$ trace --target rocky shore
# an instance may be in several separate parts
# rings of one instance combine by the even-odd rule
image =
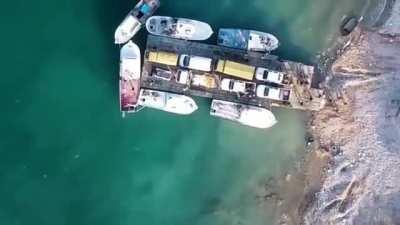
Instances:
[[[268,181],[261,190],[257,192],[257,198],[277,206],[275,215],[282,225],[400,225],[400,0],[372,0],[366,10],[365,17],[357,28],[349,35],[338,39],[331,47],[317,57],[320,71],[327,80],[324,84],[325,94],[329,101],[325,108],[312,114],[309,121],[309,135],[307,139],[307,153],[302,163],[279,179]]]
[[[309,225],[396,225],[400,224],[400,1],[388,1],[384,12],[385,22],[378,18],[378,23],[362,25],[353,33],[334,60],[326,60],[327,77],[326,90],[331,102],[321,111],[314,114],[310,126],[310,130],[315,140],[311,147],[312,152],[308,157],[320,156],[319,160],[326,163],[320,171],[311,164],[305,164],[306,196],[299,211],[304,215],[304,224]],[[324,179],[319,187],[309,181],[318,176]]]

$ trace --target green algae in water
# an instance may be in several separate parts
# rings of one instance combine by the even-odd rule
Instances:
[[[2,123],[0,146],[0,224],[59,225],[75,224],[112,225],[138,224],[142,225],[233,224],[277,224],[274,212],[258,205],[254,191],[268,177],[280,175],[292,167],[303,152],[304,127],[298,112],[284,110],[275,110],[280,124],[271,129],[262,131],[210,117],[208,113],[209,100],[196,99],[201,109],[190,117],[180,117],[148,109],[126,119],[121,119],[118,109],[118,48],[112,44],[114,30],[135,2],[129,1],[89,0],[85,1],[69,0],[53,1],[42,0],[38,1],[16,1],[4,3],[1,9],[2,30],[9,35],[1,35],[1,43],[8,43],[2,49],[2,70],[1,95],[3,106],[1,113]],[[216,31],[220,27],[236,27],[268,31],[280,37],[282,45],[277,54],[285,58],[309,62],[314,54],[327,46],[336,33],[342,16],[350,12],[356,13],[364,1],[306,0],[302,1],[280,0],[261,1],[195,0],[178,1],[163,0],[158,14],[193,18],[210,23]],[[144,47],[146,32],[142,31],[134,40]],[[216,43],[214,37],[208,43]]]

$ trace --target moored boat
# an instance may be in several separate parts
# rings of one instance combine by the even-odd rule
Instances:
[[[269,52],[275,50],[279,47],[279,41],[274,35],[267,33],[257,31],[242,29],[220,29],[218,36],[218,45],[233,48],[245,50],[250,51],[265,52]]]
[[[140,85],[141,61],[140,49],[136,44],[130,41],[122,47],[120,51],[120,98],[120,109],[122,113],[129,112],[133,112],[137,111],[138,107],[138,100]]]
[[[198,109],[197,105],[193,99],[187,96],[166,92],[147,89],[143,89],[140,91],[139,102],[140,105],[146,107],[160,110],[172,113],[183,115],[188,115],[192,113]]]
[[[176,18],[164,16],[152,16],[147,20],[146,24],[146,28],[148,32],[154,35],[164,36],[173,38],[189,40],[205,40],[209,38],[213,33],[213,31],[210,25],[206,23],[194,20],[182,18]]]
[[[140,0],[140,2],[136,5],[134,9],[130,11],[123,21],[116,30],[115,35],[115,44],[122,44],[128,42],[142,27],[146,22],[149,17],[153,15],[160,5],[159,0]]]
[[[265,129],[269,128],[275,125],[278,122],[272,112],[266,109],[258,107],[242,104],[230,102],[219,100],[213,100],[211,105],[210,114],[214,116],[233,121],[241,123],[241,124],[256,128]]]

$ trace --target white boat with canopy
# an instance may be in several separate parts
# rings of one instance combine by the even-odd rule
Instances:
[[[146,24],[146,28],[148,32],[154,35],[163,36],[180,39],[191,40],[195,40],[199,41],[208,39],[214,33],[210,25],[206,23],[194,20],[182,18],[176,18],[164,16],[152,16],[147,20]]]
[[[241,124],[256,128],[265,129],[269,128],[275,125],[277,121],[273,113],[266,109],[258,107],[242,104],[230,102],[219,100],[213,100],[211,106],[210,115],[233,121],[241,123]]]
[[[159,0],[141,0],[135,7],[126,17],[116,30],[115,35],[115,44],[121,44],[125,43],[131,39],[142,27],[150,16],[153,15],[160,5]]]
[[[147,89],[141,89],[139,99],[139,105],[146,107],[156,109],[168,112],[183,115],[188,115],[192,113],[198,109],[198,107],[194,100],[188,96],[171,93]]]

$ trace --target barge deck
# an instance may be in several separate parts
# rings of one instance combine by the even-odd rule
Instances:
[[[319,110],[324,102],[322,95],[322,90],[313,87],[318,85],[312,84],[316,71],[314,67],[291,61],[280,60],[277,56],[264,54],[256,52],[251,52],[214,45],[187,41],[158,36],[148,35],[141,80],[141,88],[157,90],[181,94],[215,99],[262,107],[270,110],[271,106],[282,107],[286,107],[305,110]],[[157,67],[171,72],[171,74],[177,74],[179,68],[175,66],[170,66],[149,62],[148,57],[150,51],[161,51],[174,53],[179,55],[183,54],[199,56],[211,58],[215,61],[219,59],[229,60],[257,67],[261,67],[283,72],[287,74],[290,82],[283,88],[290,88],[291,94],[289,102],[276,101],[258,97],[254,94],[239,94],[225,91],[219,88],[221,79],[224,78],[232,78],[232,77],[214,72],[207,73],[216,79],[218,88],[208,88],[179,83],[174,79],[163,79],[153,76],[153,72]],[[257,84],[263,84],[265,83],[254,78],[251,82]]]

